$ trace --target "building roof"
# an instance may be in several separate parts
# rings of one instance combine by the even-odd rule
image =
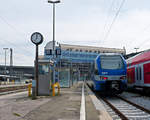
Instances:
[[[65,50],[78,51],[76,50],[81,51],[87,52],[85,51],[97,52],[95,51],[104,52],[110,52],[119,53],[126,54],[126,52],[125,48],[121,49],[117,48],[109,48],[103,47],[91,46],[77,45],[64,44],[60,44],[57,42],[56,41],[55,45],[58,46],[60,45],[62,50]],[[52,49],[53,42],[51,41],[47,43],[45,47],[45,49]]]

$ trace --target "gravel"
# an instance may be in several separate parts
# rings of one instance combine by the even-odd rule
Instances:
[[[132,102],[134,102],[136,104],[143,106],[145,108],[149,109],[150,111],[150,97],[143,96],[139,94],[133,93],[125,92],[120,95],[120,96],[125,98]]]

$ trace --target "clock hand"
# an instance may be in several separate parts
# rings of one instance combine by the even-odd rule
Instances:
[[[36,41],[38,37],[38,36],[36,33]]]

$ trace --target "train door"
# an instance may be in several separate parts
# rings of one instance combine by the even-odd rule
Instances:
[[[135,68],[135,72],[136,84],[134,85],[139,86],[143,85],[143,73],[142,75],[143,71],[143,65],[137,65]]]

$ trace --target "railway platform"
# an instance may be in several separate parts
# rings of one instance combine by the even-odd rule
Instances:
[[[61,94],[57,96],[51,97],[53,96],[40,96],[35,100],[31,100],[31,99],[27,97],[27,92],[23,92],[1,96],[0,97],[0,112],[1,110],[0,116],[0,120],[51,120],[110,120],[112,119],[106,111],[102,104],[96,97],[85,84],[85,86],[83,89],[83,83],[81,82],[77,84],[70,88],[61,88]]]

